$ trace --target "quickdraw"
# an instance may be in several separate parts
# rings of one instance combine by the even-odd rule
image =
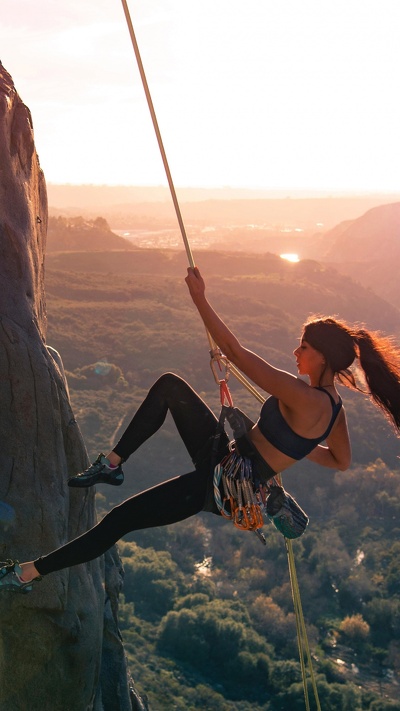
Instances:
[[[243,530],[256,531],[264,526],[264,522],[262,510],[265,506],[267,488],[261,485],[255,488],[253,483],[251,461],[246,457],[240,455],[232,448],[230,453],[214,468],[214,497],[221,514],[225,518],[232,521],[238,529]],[[224,495],[222,500],[220,489],[221,479]]]

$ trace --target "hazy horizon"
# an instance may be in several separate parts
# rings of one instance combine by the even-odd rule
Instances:
[[[231,248],[243,249],[244,244],[252,245],[252,249],[263,250],[265,244],[281,253],[289,253],[303,256],[310,253],[304,238],[326,231],[346,222],[355,220],[374,208],[386,205],[400,205],[400,196],[372,194],[356,195],[329,195],[307,196],[303,193],[289,196],[284,192],[280,195],[267,191],[257,191],[226,189],[204,189],[186,188],[177,191],[182,217],[192,244],[198,250],[228,242]],[[127,238],[135,244],[148,247],[182,247],[177,218],[168,187],[48,185],[49,215],[55,217],[63,216],[73,220],[104,218],[115,233]]]
[[[400,189],[391,191],[365,190],[339,190],[295,188],[257,188],[234,186],[174,185],[178,199],[203,200],[215,195],[222,200],[229,199],[233,200],[240,199],[314,199],[322,198],[343,199],[374,198],[379,199],[400,199]],[[67,183],[46,181],[47,188],[49,195],[68,193],[76,195],[80,193],[88,195],[102,192],[123,194],[131,196],[136,194],[142,199],[160,199],[167,201],[172,200],[171,192],[168,184],[134,184],[92,183]]]

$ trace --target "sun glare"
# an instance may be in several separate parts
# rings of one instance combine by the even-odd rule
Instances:
[[[298,254],[294,253],[285,253],[280,255],[281,258],[291,262],[295,263],[299,261],[299,257]]]

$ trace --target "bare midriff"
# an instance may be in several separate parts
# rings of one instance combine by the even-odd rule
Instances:
[[[247,433],[247,436],[262,457],[276,473],[283,471],[294,463],[296,460],[284,454],[280,451],[267,440],[256,425]]]

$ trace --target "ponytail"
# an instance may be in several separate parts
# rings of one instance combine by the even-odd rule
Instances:
[[[397,429],[400,429],[400,356],[399,349],[395,347],[390,339],[368,331],[364,328],[353,332],[353,337],[358,349],[359,362],[364,373],[372,399],[386,414]]]

